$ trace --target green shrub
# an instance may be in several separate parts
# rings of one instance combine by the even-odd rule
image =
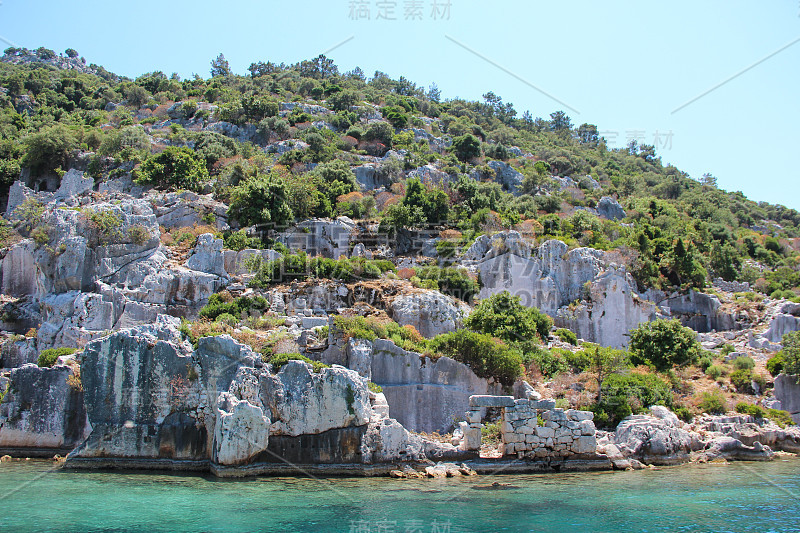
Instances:
[[[478,376],[486,378],[494,378],[502,384],[510,387],[522,372],[522,358],[519,352],[511,348],[503,342],[488,335],[462,329],[438,336],[430,341],[430,346],[432,350],[468,365]]]
[[[567,329],[563,328],[560,328],[555,331],[555,335],[564,342],[574,345],[577,345],[577,337],[575,333]]]
[[[537,346],[532,346],[531,349],[525,351],[522,356],[523,364],[527,365],[534,364],[544,376],[550,378],[562,373],[567,372],[570,368],[566,360],[559,355],[555,350],[550,350]]]
[[[147,243],[150,238],[150,234],[149,230],[145,227],[141,225],[132,225],[128,230],[128,237],[132,243],[138,246],[142,246]]]
[[[502,441],[501,420],[498,420],[494,422],[483,424],[481,430],[482,444],[493,445],[497,445]]]
[[[378,394],[382,393],[383,391],[382,387],[370,381],[368,383],[368,387],[369,391]]]
[[[782,428],[786,428],[788,426],[795,425],[794,421],[791,414],[784,410],[770,409],[766,409],[766,417],[777,425]]]
[[[776,377],[783,372],[783,356],[782,352],[778,352],[774,355],[767,361],[766,366],[767,369],[773,377]]]
[[[673,411],[679,419],[689,424],[693,418],[693,414],[687,407],[683,406],[673,407]]]
[[[234,232],[229,232],[224,235],[224,246],[229,249],[239,251],[246,249],[259,249],[263,248],[263,243],[261,239],[257,237],[248,237],[246,230],[241,230]]]
[[[800,331],[785,334],[782,339],[783,348],[780,353],[782,354],[782,368],[783,372],[789,375],[800,375]]]
[[[481,301],[470,316],[465,321],[465,326],[474,330],[494,336],[508,342],[517,343],[528,343],[534,340],[548,338],[553,319],[536,309],[523,306],[520,302],[520,297],[511,295],[508,291],[504,291]]]
[[[229,313],[221,313],[215,318],[215,322],[223,323],[231,326],[235,326],[239,323],[239,319],[233,315]]]
[[[696,360],[700,353],[700,345],[696,338],[697,334],[690,329],[682,326],[678,320],[659,320],[642,324],[630,333],[630,347],[634,364],[644,363],[652,366],[661,371],[678,366],[684,366]]]
[[[471,303],[474,297],[479,292],[479,285],[469,274],[464,268],[440,268],[436,266],[427,266],[415,268],[416,275],[422,280],[432,280],[436,282],[437,289],[443,293],[454,297],[466,302]]]
[[[301,280],[309,278],[326,279],[333,279],[348,282],[364,279],[379,279],[385,272],[394,271],[395,267],[391,262],[383,260],[368,260],[362,257],[344,258],[336,260],[322,257],[309,258],[303,251],[296,254],[289,254],[261,265],[253,278],[250,282],[250,286],[264,288],[272,284],[297,279]]]
[[[591,409],[595,414],[595,420],[598,425],[604,427],[616,427],[622,419],[630,415],[645,412],[650,406],[657,405],[671,406],[673,401],[673,395],[669,384],[652,374],[632,374],[611,374],[603,380],[601,399]]]
[[[274,229],[283,227],[292,220],[294,216],[288,202],[285,182],[275,174],[251,176],[237,186],[233,188],[231,202],[229,208],[229,216],[235,219],[244,226],[264,226],[268,229]]]
[[[726,400],[723,394],[720,391],[716,390],[712,392],[704,392],[701,397],[698,407],[704,412],[710,414],[723,414],[727,411]]]
[[[283,354],[262,354],[262,359],[273,366],[273,372],[277,372],[291,360],[303,361],[312,365],[313,372],[318,373],[325,368],[330,368],[330,366],[318,361],[314,361],[305,356],[297,353]]]
[[[740,356],[735,359],[732,363],[736,370],[752,370],[755,366],[755,362],[752,358],[745,356]]]
[[[705,370],[705,374],[710,378],[714,380],[718,379],[724,375],[725,371],[723,367],[719,365],[711,365]]]
[[[52,348],[41,351],[38,357],[37,364],[40,367],[52,367],[60,356],[66,356],[74,354],[77,350],[77,348],[61,347],[59,348]]]
[[[87,221],[94,234],[93,240],[95,244],[107,244],[115,242],[121,239],[122,235],[120,229],[122,225],[122,219],[112,209],[101,209],[90,211],[87,216]]]
[[[709,352],[704,351],[701,356],[697,360],[697,365],[704,373],[714,364],[714,360],[713,355]]]
[[[581,373],[589,370],[592,364],[592,359],[585,349],[574,352],[571,352],[566,350],[560,351],[565,361],[573,373]]]
[[[762,407],[754,404],[750,404],[745,402],[740,402],[735,406],[735,410],[737,413],[750,415],[757,419],[762,419],[766,417],[766,410]]]
[[[227,293],[217,293],[210,296],[207,304],[199,312],[199,317],[211,320],[215,320],[222,315],[230,315],[234,320],[233,324],[237,323],[243,314],[248,314],[254,311],[263,311],[269,309],[269,304],[265,298],[261,296],[256,296],[252,298],[244,296],[234,299],[226,299]]]
[[[79,141],[75,132],[63,125],[59,124],[43,129],[29,136],[23,141],[25,146],[25,154],[22,160],[22,165],[31,168],[32,174],[37,175],[53,171],[59,168],[66,168],[73,151],[79,148]]]
[[[766,381],[764,377],[755,373],[750,369],[739,369],[731,373],[730,380],[738,392],[745,394],[755,394],[756,392],[753,383],[757,385],[759,390],[763,392],[766,385]]]
[[[199,192],[203,186],[210,178],[204,161],[188,148],[169,147],[162,152],[147,159],[136,172],[136,182],[140,184],[149,184],[161,189],[184,189]]]

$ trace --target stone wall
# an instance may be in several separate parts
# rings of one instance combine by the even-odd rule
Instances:
[[[515,399],[510,396],[471,396],[470,401],[470,410],[466,412],[467,422],[461,427],[464,434],[463,448],[467,450],[480,449],[481,409],[485,407],[503,407],[501,423],[502,445],[501,451],[505,456],[516,455],[520,458],[564,458],[576,455],[595,454],[597,445],[592,412],[557,409],[553,400],[541,400]]]

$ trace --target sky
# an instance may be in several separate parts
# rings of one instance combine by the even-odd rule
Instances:
[[[208,78],[210,60],[223,52],[235,73],[245,74],[251,62],[266,61],[292,63],[326,53],[344,72],[358,66],[369,76],[378,69],[397,79],[401,75],[425,87],[436,82],[444,98],[479,99],[490,90],[523,112],[547,118],[555,110],[565,110],[575,124],[594,123],[612,148],[625,146],[631,138],[655,146],[664,163],[671,163],[697,178],[708,171],[718,178],[719,188],[742,191],[750,198],[800,209],[800,193],[795,125],[800,124],[797,95],[800,75],[800,0],[739,1],[700,0],[667,2],[562,0],[556,2],[495,0],[298,0],[286,2],[267,0],[110,2],[106,1],[0,0],[0,39],[8,46],[45,47],[60,51],[73,47],[90,62],[131,78],[155,69],[187,77],[197,73]]]

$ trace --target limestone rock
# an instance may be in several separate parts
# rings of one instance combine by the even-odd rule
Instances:
[[[776,398],[780,401],[782,409],[791,413],[795,423],[800,425],[800,384],[798,384],[798,377],[781,374],[774,379],[775,387],[774,393]]]
[[[597,212],[602,217],[611,220],[619,220],[624,219],[627,215],[625,211],[616,199],[608,196],[603,196],[597,205]]]
[[[692,438],[689,432],[679,427],[673,426],[671,420],[664,420],[645,415],[633,415],[623,420],[616,429],[615,436],[615,445],[628,457],[633,457],[650,464],[670,464],[687,461],[692,450]]]
[[[322,219],[312,219],[299,223],[293,228],[278,235],[278,240],[284,244],[292,251],[304,251],[310,256],[321,255],[325,257],[336,259],[348,255],[351,234],[355,227],[354,223],[346,217],[340,217],[333,221]]]
[[[190,269],[222,277],[227,277],[228,275],[225,269],[225,263],[224,256],[222,252],[223,247],[223,243],[222,239],[217,239],[211,234],[203,234],[198,237],[198,241],[191,255],[185,265]]]
[[[94,185],[94,180],[91,178],[84,178],[84,173],[75,169],[71,169],[62,176],[60,185],[54,196],[55,199],[64,199],[80,195],[91,191]]]
[[[0,407],[0,448],[27,448],[31,451],[53,449],[70,449],[82,441],[87,432],[87,422],[83,399],[83,392],[80,388],[80,378],[76,377],[72,368],[65,366],[56,366],[52,368],[40,368],[33,364],[27,364],[11,371],[10,386]]]
[[[219,464],[227,466],[245,464],[260,453],[267,449],[269,438],[270,420],[264,416],[262,409],[244,400],[240,401],[228,394],[222,394],[220,400],[218,410],[218,418],[216,426],[215,443],[216,460]]]
[[[391,317],[402,326],[409,325],[414,326],[416,330],[426,338],[431,338],[441,334],[454,331],[462,327],[462,321],[470,311],[469,307],[451,297],[436,291],[417,291],[412,293],[399,296],[392,301],[391,308]]]

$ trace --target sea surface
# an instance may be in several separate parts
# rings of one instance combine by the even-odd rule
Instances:
[[[0,463],[0,531],[9,532],[345,532],[368,533],[434,533],[514,531],[579,532],[664,532],[668,531],[773,532],[800,531],[800,459],[779,459],[770,463],[735,463],[728,465],[690,465],[645,471],[533,475],[505,475],[439,480],[414,480],[334,478],[258,478],[232,481],[194,475],[66,471],[53,468],[50,462]],[[504,484],[504,488],[485,488],[493,482]]]

